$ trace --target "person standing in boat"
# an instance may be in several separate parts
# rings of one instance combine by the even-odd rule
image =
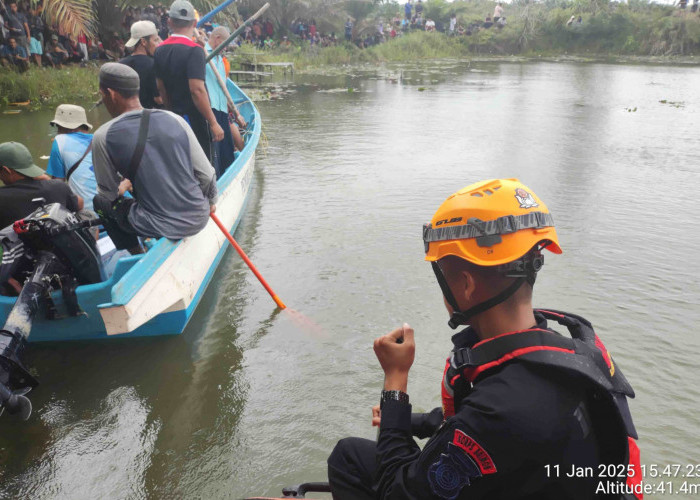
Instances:
[[[210,100],[211,107],[218,122],[224,132],[223,140],[213,144],[215,159],[213,163],[219,178],[234,161],[234,146],[239,150],[243,150],[243,140],[237,127],[229,123],[229,111],[233,114],[235,121],[240,124],[246,123],[236,108],[229,109],[228,101],[225,94],[220,85],[214,71],[217,71],[224,83],[227,78],[222,55],[220,54],[212,59],[215,70],[208,63],[206,67],[206,85]],[[230,36],[229,30],[225,27],[219,26],[214,28],[205,47],[209,54]]]
[[[154,62],[153,57],[156,49],[161,42],[156,25],[152,22],[148,20],[133,23],[130,30],[131,38],[126,42],[125,47],[129,48],[133,48],[133,52],[128,56],[120,60],[119,62],[131,67],[139,74],[140,80],[140,90],[139,97],[142,107],[150,109],[159,108],[163,100],[159,97],[154,70]]]
[[[214,212],[218,194],[215,173],[192,130],[183,118],[169,111],[143,109],[139,100],[139,76],[131,67],[117,63],[107,63],[101,67],[99,77],[100,93],[106,108],[114,118],[96,130],[93,139],[93,160],[98,189],[93,204],[117,249],[127,249],[132,253],[143,253],[137,236],[157,238],[164,237],[175,240],[194,235],[206,226],[210,213]],[[133,198],[124,198],[125,191],[132,191]]]
[[[427,261],[431,262],[450,317],[449,327],[469,326],[452,337],[453,346],[445,366],[441,388],[443,406],[427,414],[412,414],[406,387],[415,352],[414,330],[407,324],[374,341],[374,351],[384,372],[384,385],[379,405],[374,407],[372,424],[380,427],[377,442],[356,438],[341,439],[328,459],[328,475],[334,499],[477,499],[486,498],[531,499],[597,499],[602,483],[608,498],[633,498],[637,496],[609,492],[638,491],[642,485],[637,436],[626,399],[635,394],[587,320],[572,314],[531,308],[534,281],[543,264],[542,249],[561,254],[551,214],[543,202],[517,179],[501,179],[473,184],[448,197],[422,231]],[[600,465],[624,472],[600,477]],[[568,330],[571,337],[561,335],[550,328],[553,323]],[[413,436],[430,439],[421,451]]]
[[[190,125],[208,159],[212,159],[212,142],[218,142],[224,139],[224,131],[217,121],[210,104],[205,82],[206,57],[203,48],[192,40],[196,23],[194,7],[187,0],[175,0],[169,10],[169,25],[173,34],[156,49],[154,56],[154,64],[157,86],[165,108],[174,112],[183,117]]]

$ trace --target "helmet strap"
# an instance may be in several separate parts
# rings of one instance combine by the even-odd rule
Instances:
[[[465,311],[459,311],[455,309],[448,323],[451,329],[455,329],[459,326],[468,324],[468,320],[474,316],[483,312],[505,301],[512,296],[513,296],[526,280],[526,278],[518,278],[510,285],[498,294],[495,296]]]
[[[468,320],[472,317],[493,307],[505,301],[517,292],[523,283],[530,280],[524,277],[520,277],[497,295],[465,311],[460,311],[459,306],[438,263],[439,262],[431,262],[432,267],[444,296],[447,302],[451,307],[453,312],[448,323],[449,327],[455,330],[458,326],[468,324]]]
[[[438,262],[431,262],[432,267],[440,287],[446,300],[453,310],[454,311],[458,311],[459,307],[453,294],[448,284],[440,267]]]

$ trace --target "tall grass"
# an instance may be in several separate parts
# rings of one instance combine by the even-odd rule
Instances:
[[[451,37],[438,33],[413,32],[380,45],[361,50],[349,43],[327,48],[296,46],[287,49],[279,48],[257,56],[258,61],[292,61],[300,70],[312,66],[335,65],[381,61],[410,61],[421,59],[483,55],[557,55],[566,54],[586,56],[685,56],[700,55],[700,15],[665,5],[659,5],[641,0],[631,0],[627,3],[611,3],[583,0],[546,0],[538,3],[525,2],[505,4],[506,27],[475,31],[471,36]],[[492,14],[495,2],[484,0],[457,1],[449,3],[444,0],[426,0],[424,10],[426,17],[434,19],[439,26],[447,27],[451,13],[457,14],[458,23],[465,27],[483,21],[486,16]],[[383,4],[374,11],[375,20],[389,21],[393,16],[392,7],[402,18],[402,5]],[[583,22],[567,26],[567,22],[573,16],[581,16]]]
[[[98,99],[98,69],[91,66],[86,68],[78,67],[67,67],[61,70],[31,67],[27,72],[20,74],[10,70],[0,70],[0,105],[5,106],[12,102],[30,101],[30,107],[35,108],[45,105],[53,106],[67,102],[82,102]]]

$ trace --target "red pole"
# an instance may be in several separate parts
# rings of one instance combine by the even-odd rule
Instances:
[[[250,269],[255,275],[270,295],[280,309],[286,309],[286,305],[281,300],[274,292],[261,275],[245,253],[232,236],[217,216],[213,212],[209,215],[229,241]]]

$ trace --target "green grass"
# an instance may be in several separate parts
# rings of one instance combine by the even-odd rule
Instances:
[[[60,70],[49,68],[38,68],[34,67],[22,74],[7,70],[0,70],[0,104],[4,107],[13,102],[30,101],[30,109],[36,109],[44,105],[53,106],[67,102],[83,102],[98,99],[98,68],[92,66],[84,68],[71,66]]]
[[[291,61],[300,70],[321,66],[394,61],[408,62],[421,59],[460,58],[479,56],[501,56],[552,57],[564,55],[576,55],[584,58],[607,59],[630,56],[661,57],[675,56],[688,57],[700,55],[700,15],[665,5],[650,4],[642,0],[631,0],[627,3],[605,3],[587,0],[548,0],[536,3],[505,4],[505,13],[508,23],[503,29],[477,30],[472,36],[448,37],[441,33],[412,32],[383,44],[362,50],[349,43],[327,48],[304,46],[294,46],[261,52],[257,57],[258,61]],[[452,13],[456,13],[459,24],[466,27],[471,23],[482,21],[487,13],[492,13],[494,2],[485,0],[449,3],[443,0],[428,0],[424,3],[427,16],[446,26]],[[374,26],[373,16],[390,19],[392,6],[384,5],[368,17],[365,25]],[[581,15],[583,24],[566,25],[568,18]],[[253,48],[244,46],[241,52],[250,52]],[[342,33],[342,25],[335,31]]]

